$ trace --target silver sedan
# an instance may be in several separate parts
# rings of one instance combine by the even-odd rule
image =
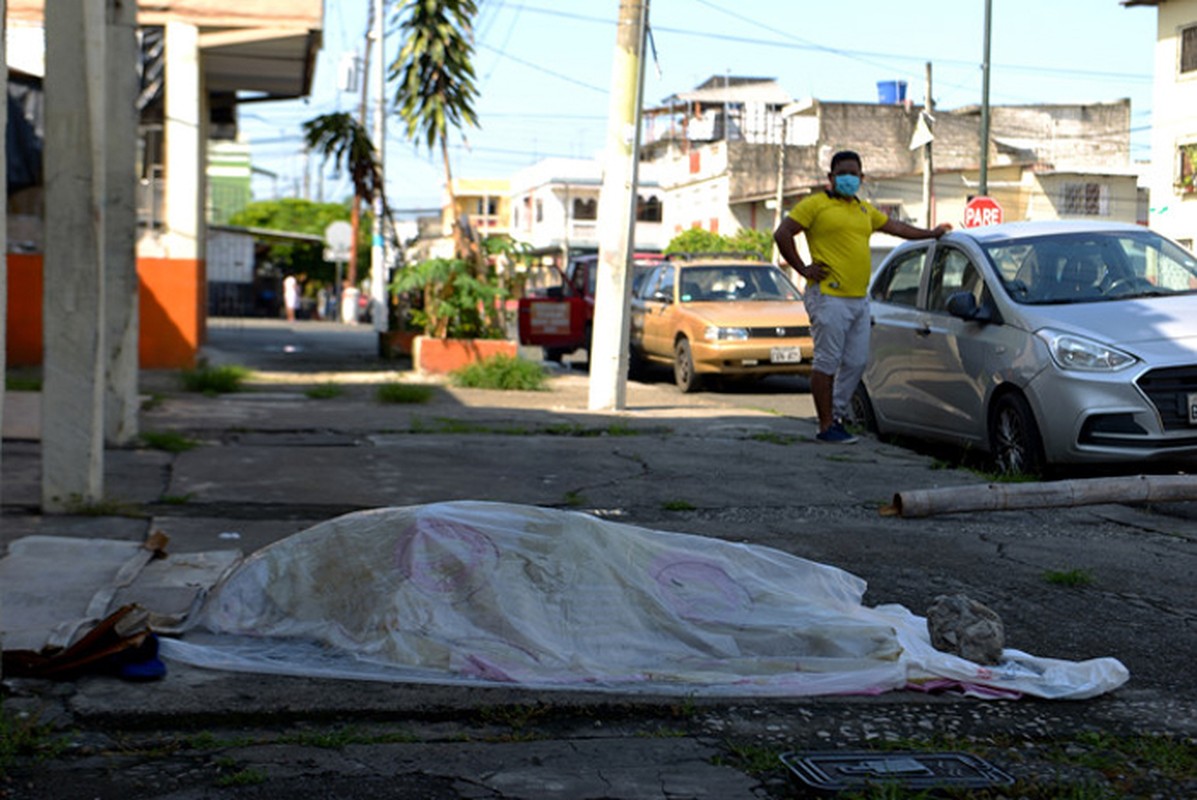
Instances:
[[[872,430],[952,443],[990,453],[999,471],[1035,475],[1051,464],[1197,458],[1197,258],[1175,243],[1141,226],[1082,222],[1024,222],[961,230],[937,240],[908,242],[893,251],[879,267],[870,285],[871,357],[853,404],[857,422]]]

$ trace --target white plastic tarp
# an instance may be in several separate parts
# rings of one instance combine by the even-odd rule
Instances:
[[[357,512],[328,521],[257,551],[213,590],[197,624],[180,642],[163,641],[163,655],[204,667],[393,681],[725,696],[878,693],[926,680],[1058,698],[1086,698],[1115,688],[1128,678],[1125,667],[1112,657],[1077,663],[1038,658],[1010,649],[1001,667],[984,667],[932,649],[924,620],[899,606],[863,607],[864,581],[848,572],[764,547],[630,526],[575,512],[487,502],[457,502]]]

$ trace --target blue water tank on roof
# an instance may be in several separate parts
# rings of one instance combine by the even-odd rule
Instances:
[[[907,85],[906,81],[877,81],[879,103],[884,104],[894,104],[904,102],[906,98],[906,91]]]

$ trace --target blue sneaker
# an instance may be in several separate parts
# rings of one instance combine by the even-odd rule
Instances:
[[[815,438],[818,442],[832,444],[841,444],[845,445],[857,443],[859,438],[848,432],[838,421],[824,431],[818,433]]]

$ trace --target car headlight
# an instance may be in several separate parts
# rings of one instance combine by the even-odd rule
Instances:
[[[1039,337],[1045,342],[1054,361],[1061,369],[1094,372],[1112,372],[1128,367],[1137,360],[1134,356],[1101,342],[1074,334],[1048,329],[1043,329],[1038,332]]]
[[[704,338],[709,341],[732,340],[745,340],[749,338],[748,329],[741,327],[729,327],[709,326],[705,329]]]

